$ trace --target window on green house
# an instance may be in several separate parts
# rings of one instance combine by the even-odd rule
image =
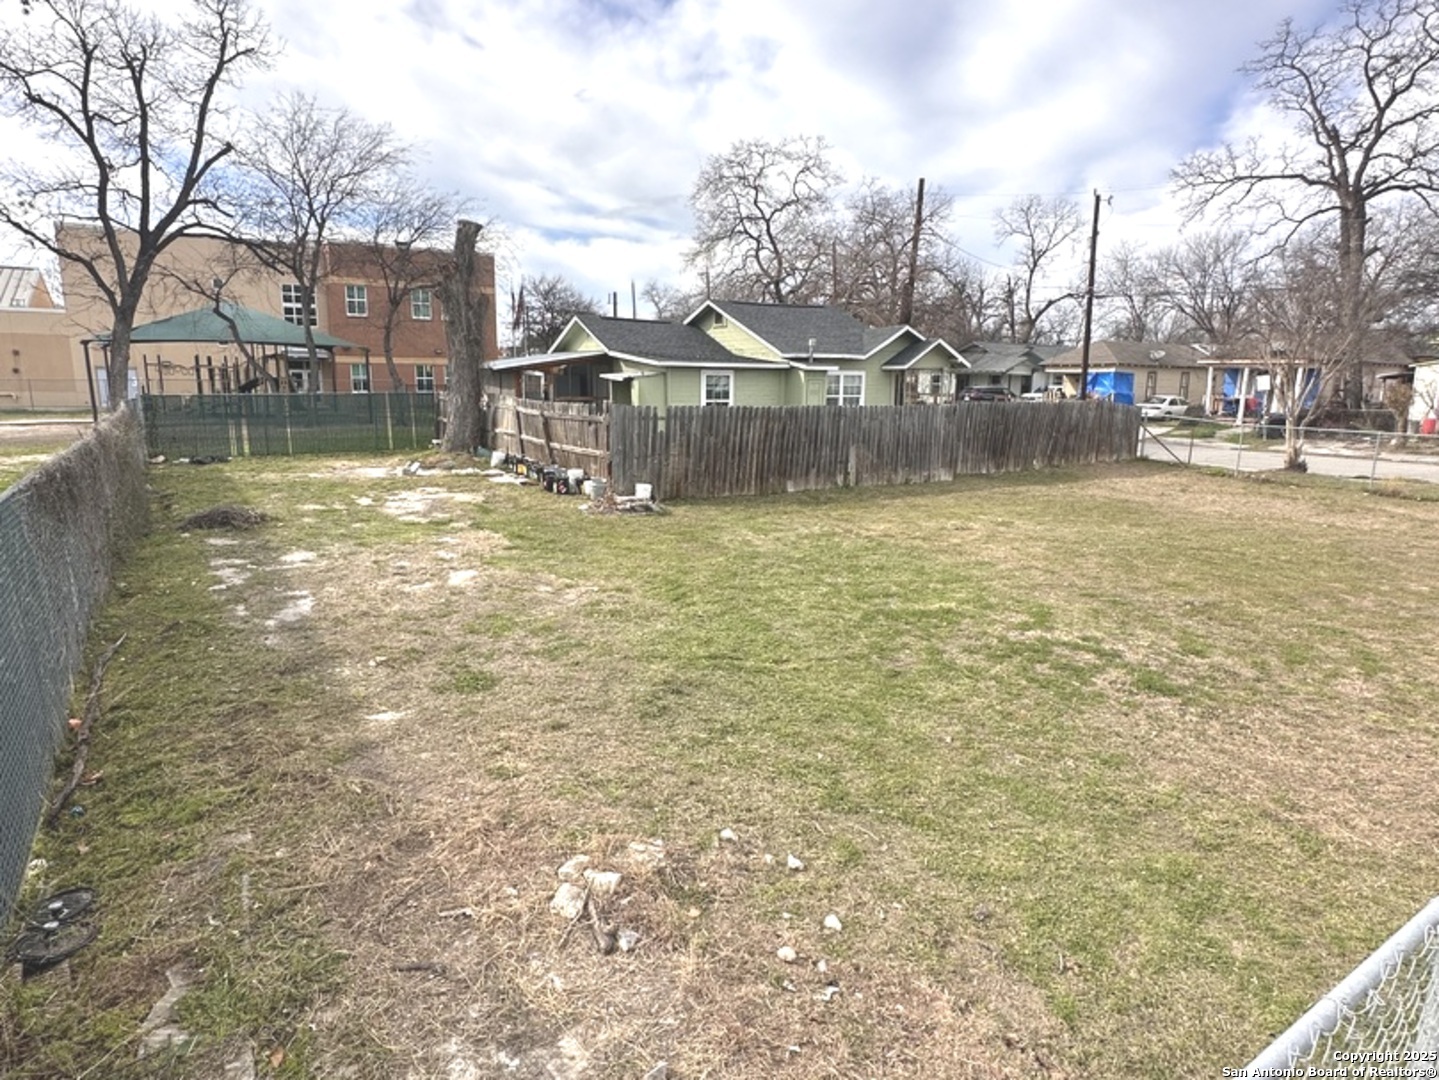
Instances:
[[[840,372],[827,375],[825,405],[859,406],[863,403],[864,391],[864,372]]]

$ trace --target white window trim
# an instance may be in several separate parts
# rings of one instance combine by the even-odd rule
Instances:
[[[410,290],[410,309],[411,319],[417,321],[433,321],[433,292],[427,288],[416,288]],[[423,294],[425,298],[424,305],[425,315],[417,314],[417,294]]]
[[[436,364],[416,364],[414,370],[415,386],[416,392],[427,393],[434,393],[438,385]],[[420,388],[421,369],[428,369],[428,379],[430,386],[428,390]]]
[[[701,406],[716,405],[733,406],[734,402],[735,386],[734,370],[726,369],[701,369],[700,376]],[[727,399],[710,401],[707,394],[709,376],[723,376],[727,379],[729,392]]]
[[[298,283],[290,282],[281,282],[281,300],[282,318],[293,325],[303,326],[307,324],[304,311],[304,291]],[[308,325],[313,326],[317,325],[317,316],[315,299],[312,294],[308,315]],[[293,299],[285,299],[288,291]]]
[[[361,363],[350,363],[351,393],[370,393],[370,371],[367,364]],[[363,374],[365,386],[359,389],[356,384],[356,373]]]
[[[368,317],[368,294],[367,287],[362,284],[346,284],[344,288],[345,309],[347,317],[356,318]],[[351,292],[356,289],[359,292]]]
[[[835,404],[844,407],[855,407],[853,406],[845,406],[845,400],[846,395],[844,390],[845,380],[858,378],[859,382],[858,399],[855,405],[862,406],[865,399],[865,371],[842,371],[829,373],[826,378],[825,399],[825,405]],[[829,377],[839,378],[839,392],[837,401],[831,403],[828,382]]]

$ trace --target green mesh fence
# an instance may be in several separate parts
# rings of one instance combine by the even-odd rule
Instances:
[[[381,453],[428,449],[436,433],[437,397],[433,394],[215,394],[182,396],[146,395],[142,400],[148,451],[168,458],[229,457],[374,452]]]
[[[73,677],[81,666],[91,615],[103,598],[119,553],[143,529],[146,507],[144,450],[139,422],[129,410],[107,419],[89,436],[0,494],[0,915],[8,916],[22,880],[53,768],[53,757],[64,732]]]

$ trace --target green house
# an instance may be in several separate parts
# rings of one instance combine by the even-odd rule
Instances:
[[[943,339],[927,338],[909,326],[873,328],[837,307],[707,300],[683,322],[625,319],[589,314],[575,315],[546,353],[489,361],[492,388],[517,397],[557,401],[605,401],[666,409],[672,405],[882,405],[953,402],[959,376],[968,362]]]

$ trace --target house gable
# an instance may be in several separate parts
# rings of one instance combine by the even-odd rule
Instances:
[[[750,358],[777,362],[783,359],[780,352],[758,335],[734,319],[711,301],[707,301],[686,320],[685,324],[695,327],[736,355]]]

